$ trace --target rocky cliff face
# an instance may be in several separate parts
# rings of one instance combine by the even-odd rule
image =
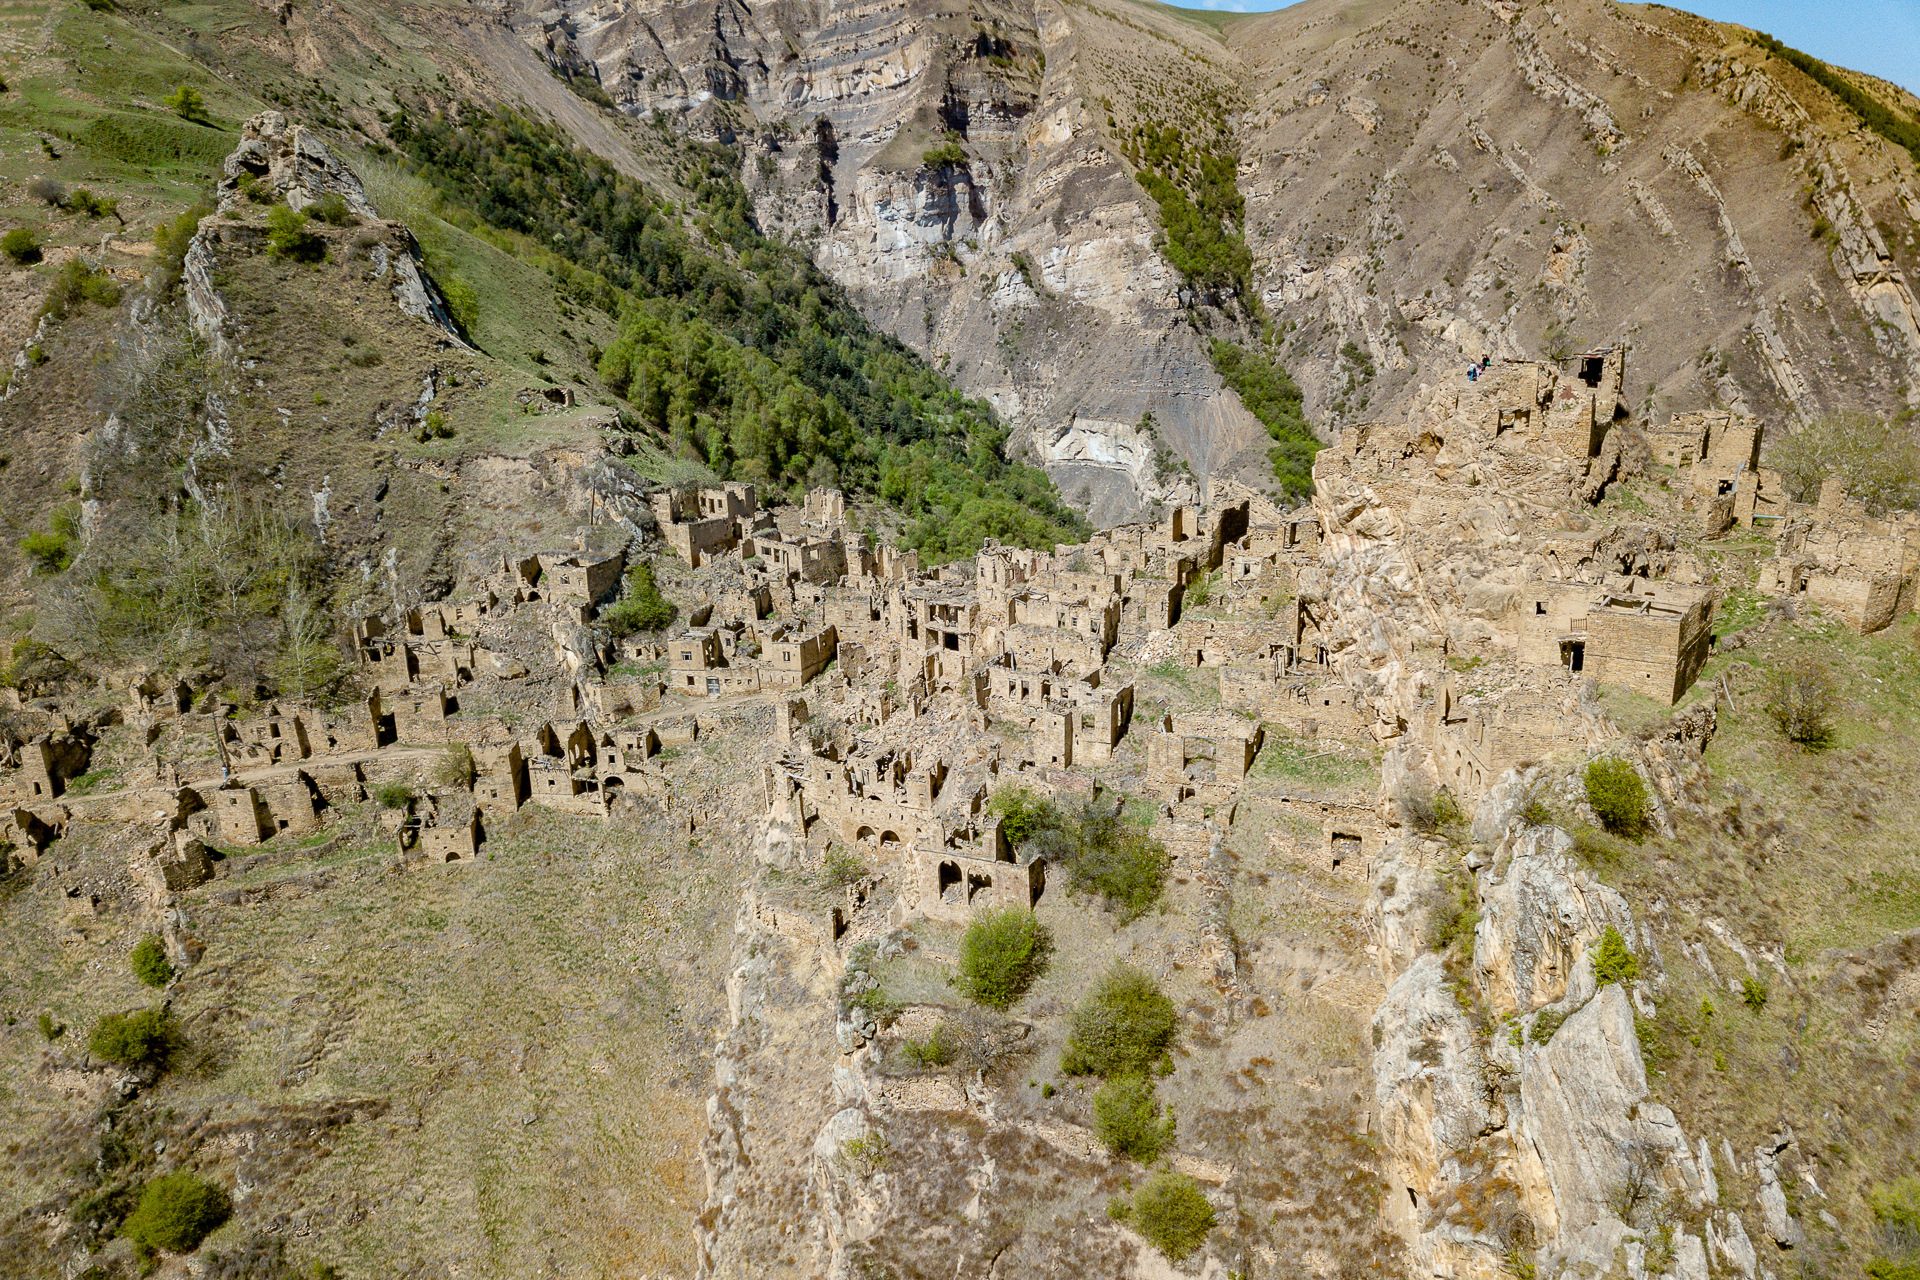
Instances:
[[[954,12],[923,4],[636,3],[502,11],[502,20],[564,73],[593,76],[625,111],[669,114],[694,134],[736,143],[762,221],[815,243],[817,256],[878,321],[999,407],[1065,490],[1107,523],[1170,495],[1169,476],[1138,425],[1147,412],[1199,477],[1263,473],[1265,436],[1213,373],[1204,349],[1211,329],[1248,336],[1222,309],[1195,298],[1157,250],[1158,212],[1119,153],[1122,138],[1141,123],[1195,127],[1226,114],[1238,158],[1254,284],[1322,433],[1406,408],[1419,382],[1479,354],[1539,356],[1630,343],[1630,403],[1654,417],[1715,402],[1778,416],[1847,407],[1898,408],[1920,368],[1920,334],[1911,284],[1920,186],[1911,157],[1867,131],[1828,92],[1726,27],[1663,8],[1631,9],[1592,0],[1547,4],[1315,1],[1215,29],[1153,5],[983,4]]]

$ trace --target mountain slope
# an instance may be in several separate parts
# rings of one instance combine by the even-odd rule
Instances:
[[[1261,318],[1252,301],[1188,285],[1154,249],[1165,218],[1136,176],[1138,129],[1180,127],[1190,141],[1227,122],[1257,292],[1321,432],[1403,407],[1418,385],[1478,355],[1557,355],[1628,342],[1633,408],[1659,416],[1713,402],[1779,415],[1904,407],[1920,353],[1910,284],[1918,197],[1913,159],[1806,72],[1742,31],[1654,5],[1311,1],[1267,16],[1214,22],[1150,4],[1073,2],[1020,7],[659,5],[502,12],[502,20],[556,64],[592,74],[623,111],[664,114],[688,132],[734,144],[762,219],[814,244],[817,258],[879,321],[1006,412],[1066,491],[1088,497],[1099,520],[1165,494],[1139,423],[1147,413],[1200,475],[1261,472],[1260,436],[1206,365],[1209,328],[1254,345]],[[1833,71],[1900,120],[1917,119],[1913,100],[1892,87]]]

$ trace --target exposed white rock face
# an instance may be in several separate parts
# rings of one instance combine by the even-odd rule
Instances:
[[[1442,1178],[1442,1163],[1470,1147],[1494,1119],[1483,1082],[1487,1062],[1477,1036],[1448,986],[1439,956],[1422,956],[1393,984],[1375,1018],[1375,1099],[1383,1136],[1396,1176],[1418,1199],[1430,1198]]]
[[[1598,1224],[1617,1224],[1623,1196],[1636,1187],[1658,1195],[1677,1189],[1697,1196],[1700,1183],[1679,1125],[1666,1107],[1646,1102],[1648,1089],[1630,1001],[1622,988],[1610,984],[1564,1023],[1545,1046],[1528,1052],[1522,1060],[1520,1093],[1524,1109],[1516,1116],[1521,1167],[1535,1171],[1545,1192],[1539,1206],[1551,1209],[1560,1239],[1570,1240]]]
[[[1596,881],[1569,856],[1574,841],[1556,827],[1528,827],[1517,823],[1496,849],[1494,863],[1479,879],[1481,914],[1475,941],[1475,964],[1483,993],[1496,1014],[1525,1013],[1564,999],[1576,1005],[1594,994],[1590,950],[1611,924],[1631,942],[1638,942],[1629,908],[1618,892]]]

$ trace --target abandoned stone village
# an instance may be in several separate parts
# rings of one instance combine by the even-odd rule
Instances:
[[[490,561],[449,597],[358,619],[347,636],[361,692],[344,706],[232,705],[213,687],[137,674],[104,708],[16,700],[4,790],[12,856],[61,874],[60,836],[77,819],[123,823],[139,834],[129,874],[145,888],[177,965],[197,958],[175,896],[324,829],[345,804],[376,799],[398,862],[447,875],[483,856],[489,829],[526,804],[619,824],[631,814],[664,815],[690,832],[722,820],[676,786],[667,764],[707,738],[730,735],[753,760],[751,792],[734,805],[792,833],[811,866],[850,853],[867,872],[832,897],[757,885],[742,918],[841,969],[855,947],[920,919],[963,922],[983,906],[1032,906],[1062,887],[1044,862],[1004,837],[991,800],[1008,789],[1127,807],[1172,854],[1176,874],[1214,885],[1222,834],[1233,829],[1250,769],[1271,749],[1362,762],[1365,784],[1284,793],[1273,854],[1314,873],[1369,885],[1427,855],[1405,826],[1404,788],[1443,789],[1469,815],[1517,768],[1590,754],[1620,737],[1603,704],[1610,691],[1671,708],[1696,684],[1713,644],[1715,608],[1730,588],[1809,604],[1865,634],[1920,605],[1920,521],[1875,519],[1833,483],[1803,505],[1761,464],[1762,424],[1727,412],[1693,413],[1644,429],[1620,405],[1624,353],[1608,350],[1560,364],[1506,362],[1473,382],[1429,387],[1405,422],[1358,427],[1317,456],[1313,504],[1288,512],[1253,492],[1218,486],[1210,501],[1046,552],[989,545],[972,558],[932,568],[878,536],[839,492],[817,488],[798,506],[766,506],[750,483],[652,492],[645,517]],[[677,616],[663,632],[614,635],[600,620],[639,561],[650,560]],[[1751,585],[1718,583],[1698,548],[1722,538],[1754,541],[1761,568]],[[1209,917],[1196,947],[1231,1008],[1239,971],[1224,926]],[[1417,1204],[1445,1179],[1432,1157],[1393,1144],[1386,1158]],[[1671,514],[1639,521],[1607,495],[1630,474],[1656,483]],[[1680,785],[1655,744],[1634,758],[1656,800]],[[1405,957],[1385,912],[1380,962],[1390,983]],[[76,877],[64,890],[81,915],[100,888]],[[120,743],[112,787],[96,782],[105,743]],[[843,1027],[840,1049],[855,1052],[871,1030]],[[1571,958],[1605,920],[1580,920]],[[1698,1183],[1677,1155],[1673,1179]]]
[[[972,559],[925,570],[915,554],[867,537],[839,491],[814,490],[798,508],[763,507],[752,484],[655,492],[648,501],[685,604],[667,633],[609,638],[592,624],[620,589],[628,555],[565,548],[505,557],[460,597],[359,620],[348,637],[366,697],[336,708],[267,704],[242,711],[189,684],[140,679],[118,707],[81,719],[49,700],[20,703],[4,791],[14,857],[36,861],[80,810],[155,824],[143,878],[174,891],[215,874],[207,851],[311,833],[344,798],[360,799],[427,749],[466,749],[447,786],[413,793],[387,819],[403,855],[442,864],[472,859],[491,818],[530,803],[614,820],[624,805],[677,806],[656,758],[706,735],[769,721],[777,749],[760,779],[765,808],[793,822],[817,850],[833,844],[867,853],[899,889],[891,925],[915,914],[961,918],[983,903],[1030,903],[1046,890],[1046,867],[1018,864],[986,803],[1000,787],[1089,794],[1130,737],[1141,744],[1140,788],[1156,807],[1155,834],[1176,851],[1205,851],[1209,831],[1232,823],[1237,790],[1270,733],[1391,762],[1387,777],[1422,771],[1469,808],[1505,770],[1590,741],[1599,730],[1577,712],[1588,681],[1675,704],[1709,656],[1716,587],[1669,531],[1562,515],[1596,499],[1622,463],[1619,351],[1557,365],[1509,361],[1472,384],[1430,391],[1406,425],[1362,427],[1319,455],[1315,504],[1288,512],[1245,490],[1047,553],[990,545]],[[1811,505],[1788,501],[1780,476],[1759,466],[1762,424],[1728,412],[1680,415],[1646,435],[1700,538],[1751,530],[1775,543],[1756,589],[1813,602],[1865,634],[1920,604],[1920,522],[1875,520],[1831,482]],[[1442,591],[1404,562],[1410,580],[1367,583],[1366,548],[1447,540],[1461,521],[1485,518],[1488,494],[1514,525],[1507,562]],[[1367,802],[1320,806],[1321,842],[1292,852],[1312,865],[1361,878],[1398,819],[1387,784]],[[73,794],[102,730],[135,725],[152,752],[147,776],[104,795]],[[1137,706],[1132,671],[1176,669],[1218,691],[1211,710],[1156,714]],[[1356,601],[1370,589],[1410,598],[1420,621],[1395,636],[1355,644]],[[842,939],[860,907],[856,893],[827,920],[782,919],[811,938]],[[479,711],[523,687],[518,720]]]

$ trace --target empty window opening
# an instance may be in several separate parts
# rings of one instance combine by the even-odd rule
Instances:
[[[954,891],[961,884],[961,875],[957,864],[952,862],[942,862],[938,869],[938,893],[942,900],[948,899],[950,892]]]
[[[967,883],[966,898],[968,903],[972,903],[979,894],[991,891],[992,884],[991,877],[985,874],[971,873],[967,876]]]
[[[1581,380],[1588,386],[1597,388],[1600,384],[1604,368],[1604,361],[1602,357],[1590,356],[1583,360],[1580,375]]]
[[[1584,641],[1568,641],[1563,643],[1563,661],[1570,672],[1581,672],[1584,667]]]

